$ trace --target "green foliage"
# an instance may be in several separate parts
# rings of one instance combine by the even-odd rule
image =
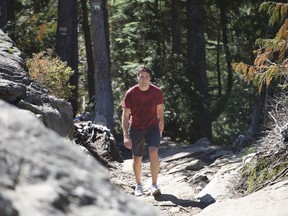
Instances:
[[[185,59],[180,55],[171,55],[166,58],[165,62],[162,67],[162,68],[165,73],[162,77],[155,80],[155,84],[156,83],[161,86],[163,90],[165,98],[165,134],[175,140],[183,142],[190,141],[190,136],[193,136],[194,132],[192,127],[193,121],[196,117],[194,112],[192,108],[191,101],[196,103],[196,100],[191,100],[192,94],[193,89],[189,80],[186,73],[187,69],[185,63]]]
[[[287,83],[287,57],[288,45],[287,47],[288,31],[288,19],[286,19],[273,39],[260,39],[256,40],[256,45],[261,47],[253,51],[256,56],[254,60],[254,65],[245,64],[244,62],[232,64],[235,71],[242,75],[247,82],[251,82],[257,86],[260,92],[264,84],[269,86],[272,80],[278,81],[279,86],[286,89]],[[270,23],[273,24],[278,21],[283,21],[283,17],[286,17],[288,9],[288,4],[282,3],[268,2],[264,2],[260,7],[260,11],[264,10],[268,10],[268,12],[271,16]]]
[[[11,37],[17,45],[17,46],[26,56],[31,57],[33,53],[37,53],[41,51],[49,48],[53,48],[55,43],[55,39],[57,24],[56,20],[57,14],[57,1],[53,0],[49,1],[45,0],[34,1],[30,0],[21,0],[17,1],[16,8],[16,23],[9,23],[5,28],[5,30]]]
[[[255,87],[254,89],[245,83],[238,77],[234,77],[235,81],[234,80],[233,90],[231,93],[229,100],[223,109],[222,113],[219,116],[212,124],[212,135],[214,142],[218,143],[222,145],[228,145],[234,142],[237,137],[242,133],[248,129],[251,118],[252,108],[257,93]]]
[[[269,2],[264,2],[260,5],[259,9],[259,13],[260,12],[266,11],[269,15],[270,16],[269,23],[271,25],[273,25],[280,22],[284,22],[288,12],[288,4],[286,3],[279,3],[271,1],[267,1]]]
[[[33,54],[32,58],[28,59],[26,63],[29,71],[30,76],[36,80],[45,88],[49,91],[49,93],[57,97],[65,99],[69,99],[71,96],[71,91],[74,87],[69,84],[69,79],[73,74],[73,70],[69,67],[68,67],[66,62],[61,61],[59,57],[52,54],[51,49],[46,52],[44,51],[37,54]]]

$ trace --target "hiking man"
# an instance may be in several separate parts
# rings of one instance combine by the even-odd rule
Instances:
[[[158,87],[152,84],[151,83],[152,71],[144,65],[138,69],[137,78],[138,83],[129,89],[126,93],[122,103],[123,110],[122,114],[122,118],[123,140],[125,147],[132,150],[133,160],[133,169],[136,181],[135,194],[137,196],[143,195],[143,188],[141,180],[142,160],[145,149],[144,143],[146,143],[148,147],[150,162],[150,170],[152,179],[152,183],[150,192],[154,196],[161,194],[160,190],[157,184],[157,180],[159,171],[159,162],[158,151],[160,143],[160,139],[164,126],[164,98],[162,90]]]

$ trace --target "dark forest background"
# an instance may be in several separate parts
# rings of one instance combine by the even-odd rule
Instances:
[[[1,13],[0,28],[12,38],[29,63],[29,71],[40,62],[30,60],[46,55],[62,59],[72,71],[65,85],[73,86],[70,93],[65,95],[72,105],[75,117],[84,114],[96,122],[104,122],[121,141],[121,101],[126,90],[136,83],[136,69],[144,63],[154,71],[153,82],[163,89],[165,97],[165,128],[164,135],[183,143],[191,143],[202,137],[208,137],[216,144],[227,145],[232,143],[242,134],[252,137],[256,135],[261,125],[261,111],[263,107],[263,98],[275,91],[276,86],[267,88],[262,87],[262,91],[234,70],[233,64],[243,62],[253,66],[255,59],[255,50],[262,46],[254,42],[261,38],[274,39],[281,25],[276,23],[273,26],[269,20],[269,10],[258,10],[265,1],[255,0],[57,0],[1,0],[0,7]],[[36,71],[37,76],[47,76],[55,69],[45,61],[47,65],[46,75],[42,70]],[[60,80],[67,75],[57,73]],[[49,85],[50,90],[53,94],[53,85]]]

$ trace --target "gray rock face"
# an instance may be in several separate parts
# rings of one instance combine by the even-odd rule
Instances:
[[[106,174],[107,170],[78,146],[72,143],[67,139],[63,139],[56,133],[46,128],[33,114],[14,107],[1,100],[0,101],[0,132],[1,130],[0,142],[0,216],[7,216],[28,215],[49,216],[77,216],[114,215],[121,216],[138,215],[153,216],[160,215],[158,211],[152,207],[127,195],[118,187],[111,184]]]
[[[58,99],[48,95],[48,93],[36,82],[29,76],[19,49],[14,44],[12,40],[0,29],[0,98],[22,109],[28,110],[40,117],[41,117],[45,126],[55,131],[62,136],[73,137],[73,116],[71,104],[64,100]]]

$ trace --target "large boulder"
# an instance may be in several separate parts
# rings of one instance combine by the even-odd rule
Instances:
[[[14,107],[1,100],[0,101],[0,129],[1,133],[0,140],[0,216],[7,216],[28,215],[47,216],[86,216],[105,215],[130,216],[134,215],[153,216],[160,215],[157,209],[138,200],[124,193],[122,189],[118,186],[111,184],[107,176],[107,170],[97,161],[78,145],[74,144],[68,139],[63,139],[55,132],[46,128],[34,114]]]
[[[22,109],[28,110],[37,115],[47,127],[55,131],[62,136],[72,138],[73,136],[73,113],[71,104],[64,100],[50,96],[46,90],[41,87],[38,83],[29,76],[19,49],[15,45],[11,39],[0,29],[0,98]]]

